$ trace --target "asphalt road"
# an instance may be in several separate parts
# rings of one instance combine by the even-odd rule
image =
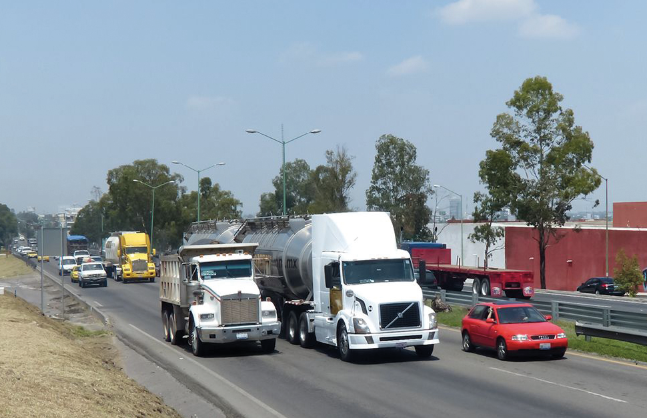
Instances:
[[[107,313],[124,342],[157,362],[190,389],[222,408],[230,416],[341,417],[389,417],[400,416],[421,417],[438,416],[461,417],[473,415],[484,417],[552,416],[569,417],[642,417],[647,406],[644,390],[647,385],[647,366],[599,359],[568,351],[563,360],[523,359],[501,363],[492,352],[463,353],[460,348],[460,336],[457,330],[441,329],[440,343],[429,360],[419,360],[412,350],[393,350],[371,353],[355,365],[342,362],[334,349],[322,346],[307,350],[279,339],[274,354],[262,354],[259,346],[218,347],[203,358],[194,358],[187,346],[175,347],[163,341],[158,298],[158,283],[120,283],[109,279],[107,288],[94,287],[81,289],[75,284],[73,289],[86,301]],[[45,269],[56,276],[56,263],[50,262]]]

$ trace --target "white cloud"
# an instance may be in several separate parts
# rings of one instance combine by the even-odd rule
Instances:
[[[203,110],[220,109],[224,107],[228,107],[235,102],[231,99],[226,97],[218,96],[191,96],[187,99],[186,106],[188,108],[198,110]]]
[[[564,39],[569,39],[573,38],[579,34],[579,28],[576,24],[571,24],[561,17],[556,15],[535,15],[521,22],[519,26],[519,34],[526,38],[541,38]]]
[[[280,60],[285,63],[293,63],[295,62],[309,64],[321,67],[327,67],[336,66],[363,60],[365,56],[361,53],[356,51],[348,51],[329,53],[319,52],[316,47],[309,43],[305,42],[295,44],[282,54]]]
[[[535,11],[537,7],[534,0],[460,0],[442,7],[439,11],[440,17],[445,23],[452,24],[463,24],[471,22],[517,20],[530,15]]]
[[[387,71],[387,75],[392,76],[404,76],[422,72],[426,71],[428,69],[429,65],[425,59],[420,55],[419,55],[409,58],[394,66],[390,67]]]

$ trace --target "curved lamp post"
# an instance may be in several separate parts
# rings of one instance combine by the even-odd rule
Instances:
[[[152,198],[151,221],[151,226],[150,230],[151,240],[151,251],[153,247],[153,238],[154,212],[155,194],[155,190],[158,188],[168,184],[172,184],[176,182],[172,180],[171,180],[157,186],[152,186],[146,183],[136,179],[133,179],[133,182],[139,183],[144,185],[152,189]]]
[[[247,129],[246,132],[252,134],[259,134],[268,138],[282,145],[282,156],[283,190],[283,216],[287,215],[286,214],[286,184],[285,161],[285,145],[298,139],[306,135],[311,134],[316,134],[322,131],[319,129],[314,129],[296,137],[287,141],[283,140],[283,125],[281,125],[281,140],[278,140],[266,134],[253,129]]]
[[[460,202],[461,208],[460,215],[460,219],[461,241],[461,258],[460,263],[462,266],[463,262],[463,246],[464,248],[463,242],[464,238],[463,237],[463,217],[464,219],[463,210],[463,199],[462,195],[451,190],[441,185],[435,184],[437,185],[433,185],[433,188],[440,188],[444,189],[449,192],[460,197]]]
[[[225,164],[224,162],[220,162],[212,165],[203,169],[198,170],[191,167],[181,162],[173,160],[172,163],[182,165],[194,171],[198,174],[198,182],[197,195],[198,193],[197,202],[197,221],[199,224],[200,220],[200,173],[216,166],[224,166]]]

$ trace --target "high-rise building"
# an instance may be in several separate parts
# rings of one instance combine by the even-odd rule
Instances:
[[[450,218],[456,219],[457,220],[462,219],[461,212],[461,199],[459,198],[451,198],[449,202],[450,210]]]

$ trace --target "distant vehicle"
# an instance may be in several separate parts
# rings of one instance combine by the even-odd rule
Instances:
[[[81,266],[79,265],[74,265],[71,272],[70,273],[70,279],[72,283],[76,283],[79,282],[79,273]]]
[[[42,261],[41,260],[45,262],[49,262],[50,261],[50,257],[48,256],[38,256],[38,261]]]
[[[108,275],[117,281],[123,280],[124,283],[136,280],[143,280],[154,282],[156,277],[155,266],[152,260],[152,256],[156,254],[154,249],[151,254],[150,240],[148,234],[139,232],[115,232],[106,240],[105,247],[105,268]]]
[[[562,358],[568,346],[568,340],[563,329],[549,321],[553,318],[549,315],[545,316],[529,303],[501,302],[480,303],[474,306],[463,319],[461,328],[462,338],[462,347],[464,351],[471,352],[477,347],[496,349],[499,360],[507,360],[511,354],[548,354],[555,358]]]
[[[614,279],[610,277],[595,277],[589,279],[585,282],[578,286],[577,291],[584,293],[593,293],[597,295],[603,294],[610,295],[622,296],[626,293],[621,290],[617,284],[616,286]]]
[[[70,256],[65,256],[59,259],[59,275],[65,275],[70,273],[76,264],[74,257]]]
[[[36,251],[30,250],[26,252],[26,254],[28,258],[36,258],[38,255]]]
[[[76,251],[83,250],[88,250],[89,240],[85,236],[81,235],[67,235],[67,253],[72,256]],[[89,256],[89,252],[85,254]]]
[[[438,285],[437,280],[434,274],[431,270],[425,269],[425,281],[424,285],[427,287],[436,288],[438,288]],[[419,268],[415,268],[414,271],[414,276],[417,282],[418,280],[419,282],[420,276]]]
[[[98,262],[92,262],[90,263],[84,263],[80,266],[79,275],[79,286],[83,288],[91,284],[96,284],[102,287],[107,287],[107,276],[102,264]]]
[[[87,259],[91,256],[88,250],[78,250],[74,251],[73,256],[75,259],[77,264],[82,264]]]

